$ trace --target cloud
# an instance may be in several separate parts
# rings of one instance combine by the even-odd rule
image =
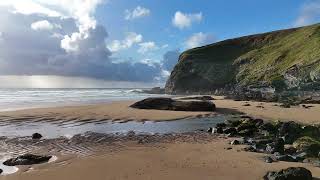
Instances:
[[[149,41],[151,42],[144,42],[139,44],[140,48],[138,50],[139,53],[144,54],[150,51],[152,51],[158,49],[158,46],[154,43],[156,42]]]
[[[125,20],[131,20],[147,16],[149,16],[151,12],[149,9],[139,6],[136,7],[136,8],[132,10],[128,10],[128,8],[125,12]]]
[[[37,31],[46,30],[52,30],[54,28],[61,28],[61,26],[55,24],[51,24],[49,21],[45,20],[41,20],[39,21],[33,22],[31,25],[31,27],[32,29]]]
[[[311,1],[307,2],[309,3],[304,4],[299,15],[294,24],[294,26],[303,26],[311,24],[316,22],[320,20],[320,0],[315,0]]]
[[[121,40],[114,40],[109,44],[107,46],[112,52],[116,52],[122,50],[130,48],[135,44],[142,42],[143,38],[143,36],[134,32],[128,32],[126,35],[125,39],[120,41]]]
[[[46,15],[52,17],[58,17],[63,15],[59,12],[48,8],[44,6],[40,3],[38,3],[42,1],[36,2],[32,0],[22,0],[24,1],[18,0],[11,0],[9,1],[4,1],[0,2],[0,6],[5,6],[11,8],[12,8],[14,13],[20,13],[25,15],[38,14]]]
[[[185,14],[179,11],[177,11],[174,16],[172,20],[172,24],[176,27],[180,29],[184,29],[192,26],[192,23],[196,22],[200,22],[201,21],[203,17],[201,12],[199,13],[189,14]]]
[[[194,34],[185,41],[185,47],[188,48],[193,48],[201,46],[215,42],[214,41],[214,37],[212,35],[203,33],[201,32]]]
[[[0,41],[0,75],[13,75],[18,76],[31,75],[54,76],[83,77],[105,80],[118,81],[151,82],[163,80],[162,75],[162,68],[160,63],[142,62],[133,63],[129,62],[114,63],[113,57],[111,57],[112,53],[106,46],[106,41],[108,34],[105,28],[98,24],[93,28],[89,28],[86,33],[86,37],[81,37],[69,47],[78,47],[71,51],[67,51],[61,47],[61,43],[66,37],[70,37],[79,30],[79,20],[72,17],[66,18],[45,16],[42,14],[27,14],[15,13],[4,7],[0,7],[0,22],[2,23],[0,27],[1,36]],[[31,23],[44,20],[62,27],[60,28],[54,28],[49,31],[36,31],[30,28]],[[129,47],[142,42],[142,35],[135,33],[128,33],[125,39],[121,41],[121,46]]]

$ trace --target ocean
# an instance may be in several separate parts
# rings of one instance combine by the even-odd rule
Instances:
[[[33,108],[50,107],[66,106],[88,104],[108,103],[109,102],[123,100],[139,100],[147,97],[158,96],[162,96],[160,95],[142,93],[143,89],[117,88],[82,89],[43,89],[29,89],[0,89],[0,111],[8,111]]]

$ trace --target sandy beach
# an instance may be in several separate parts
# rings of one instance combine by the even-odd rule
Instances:
[[[255,180],[260,180],[267,171],[290,167],[305,167],[312,171],[314,177],[320,177],[320,169],[307,164],[296,163],[280,162],[270,164],[266,163],[262,160],[263,154],[250,153],[239,151],[242,147],[238,146],[230,150],[225,149],[231,146],[227,144],[227,140],[223,138],[218,138],[208,143],[178,143],[156,144],[149,146],[142,146],[134,143],[126,144],[125,149],[119,151],[106,153],[99,153],[93,156],[81,158],[66,158],[51,164],[37,165],[16,174],[0,177],[0,179],[11,180],[40,180],[44,179],[51,180],[77,180],[100,179],[113,180],[124,179],[137,180],[148,179],[159,180],[166,179],[170,180],[183,179],[189,180],[200,179],[208,180],[211,179],[236,180],[240,179]]]
[[[301,106],[294,106],[290,108],[281,108],[278,103],[259,102],[236,101],[229,99],[225,99],[221,96],[216,96],[214,102],[218,109],[214,112],[195,112],[173,111],[151,110],[145,110],[130,108],[129,106],[135,102],[133,101],[119,101],[106,104],[75,106],[31,109],[5,112],[0,112],[0,119],[10,121],[10,120],[17,121],[39,121],[43,120],[52,121],[58,120],[89,121],[107,120],[118,121],[159,121],[180,119],[190,117],[200,117],[213,116],[217,114],[222,114],[243,113],[256,118],[261,118],[269,120],[295,121],[303,123],[312,124],[320,123],[320,104],[312,104],[310,108],[306,109]],[[249,102],[250,106],[243,106]]]
[[[136,141],[127,141],[121,142],[121,148],[115,147],[113,151],[104,151],[108,148],[100,145],[94,153],[87,156],[83,156],[61,153],[54,154],[59,157],[58,161],[52,163],[20,168],[20,172],[10,175],[0,176],[0,179],[11,180],[40,180],[44,179],[51,180],[64,179],[73,180],[102,179],[111,179],[109,180],[122,179],[138,180],[145,179],[184,179],[188,180],[199,179],[222,179],[226,180],[247,179],[261,179],[266,172],[272,170],[277,170],[288,167],[305,167],[312,171],[314,177],[320,177],[320,169],[309,164],[305,163],[300,163],[278,162],[270,164],[264,162],[263,159],[264,154],[245,152],[241,150],[244,146],[233,146],[231,150],[226,149],[232,146],[229,143],[232,139],[223,137],[213,136],[215,138],[208,141],[198,142],[194,138],[184,142],[175,141],[167,142],[157,142],[145,145],[137,143]],[[54,121],[62,119],[66,121],[106,121],[110,120],[115,121],[162,121],[178,119],[189,117],[203,117],[214,116],[218,114],[224,114],[243,113],[256,118],[261,118],[270,120],[295,121],[309,124],[320,123],[320,105],[314,105],[308,109],[301,106],[286,108],[280,107],[275,103],[235,101],[216,96],[214,102],[217,107],[217,112],[188,112],[132,109],[128,106],[134,102],[130,101],[121,101],[104,104],[64,107],[31,109],[5,112],[0,112],[0,119],[7,122],[28,121]],[[248,102],[251,106],[242,106]]]

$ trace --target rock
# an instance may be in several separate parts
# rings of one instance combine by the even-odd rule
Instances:
[[[272,163],[273,161],[274,160],[270,157],[269,156],[265,157],[265,162],[268,163]]]
[[[257,129],[256,126],[256,121],[252,119],[245,119],[247,120],[243,120],[237,127],[237,131],[246,130],[246,129],[250,129],[254,130],[252,129]]]
[[[234,145],[239,145],[241,143],[237,140],[234,140],[229,144]]]
[[[33,135],[32,133],[32,139],[33,139],[37,140],[42,138],[43,136],[42,135],[38,133],[34,133]]]
[[[287,146],[286,148],[285,146],[284,152],[285,154],[289,154],[292,155],[296,153],[297,149],[292,146]]]
[[[284,142],[282,138],[279,138],[277,139],[272,143],[267,144],[266,147],[266,152],[272,154],[276,152],[280,152],[278,153],[283,154],[284,152]]]
[[[217,134],[222,134],[223,132],[223,128],[219,127],[219,128],[210,127],[207,131],[208,133]]]
[[[276,155],[275,158],[277,161],[281,161],[292,162],[298,162],[298,160],[294,157],[290,155]]]
[[[3,172],[2,168],[1,170],[0,168],[0,174],[4,173]]]
[[[305,152],[307,157],[318,157],[318,155],[320,151],[320,143],[312,138],[310,137],[302,137],[298,139],[293,143],[293,145],[297,150],[297,152]]]
[[[303,136],[315,137],[316,138],[320,136],[320,128],[312,125],[306,125],[308,126],[303,126],[302,129],[302,133],[300,133],[304,135]]]
[[[277,132],[277,126],[269,122],[262,124],[259,128],[262,130],[264,130],[270,133],[271,134],[275,134],[273,133]]]
[[[155,87],[149,90],[143,90],[142,93],[153,94],[165,94],[165,89],[160,87]]]
[[[284,103],[280,105],[280,107],[285,108],[290,108],[292,106],[288,103]]]
[[[224,134],[230,134],[234,135],[238,132],[237,131],[236,129],[232,127],[227,127],[229,128],[225,128],[223,131]]]
[[[302,167],[290,167],[290,168],[279,170],[281,171],[275,172],[268,172],[264,177],[263,176],[264,180],[312,180],[312,175],[310,171]]]
[[[230,120],[230,119],[226,121],[226,124],[231,127],[236,127],[240,125],[241,123],[241,121],[239,120]]]
[[[286,122],[282,123],[279,129],[279,135],[280,137],[284,137],[284,140],[286,144],[292,144],[300,135],[302,131],[302,130],[301,126],[297,123],[293,121],[289,121],[291,122]]]
[[[253,135],[255,131],[254,129],[243,129],[245,130],[241,130],[237,132],[238,135],[243,136],[247,136],[248,137],[253,136]]]
[[[231,150],[233,148],[231,147],[228,147],[224,149],[228,150]]]
[[[215,127],[218,128],[225,128],[227,125],[224,123],[217,123]]]
[[[193,96],[189,97],[185,97],[179,99],[181,100],[198,100],[207,101],[216,100],[211,96]]]
[[[26,165],[38,164],[48,162],[49,160],[52,156],[41,156],[30,154],[26,154],[24,155],[18,156],[18,157],[7,160],[4,162],[3,163],[4,165],[9,166]]]
[[[215,108],[215,104],[210,101],[180,101],[174,100],[170,98],[165,98],[162,97],[158,98],[148,98],[141,101],[139,101],[131,105],[130,107],[134,108],[143,109],[151,109],[164,110],[183,111],[215,111],[216,107]]]
[[[251,104],[247,103],[242,106],[251,106]]]

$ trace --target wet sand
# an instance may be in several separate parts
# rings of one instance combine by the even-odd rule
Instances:
[[[294,166],[302,166],[307,168],[312,171],[314,177],[320,177],[320,169],[307,164],[296,163],[278,162],[270,164],[266,163],[262,160],[263,154],[259,154],[240,151],[243,146],[231,146],[234,148],[228,151],[226,147],[231,147],[228,143],[229,139],[219,137],[201,142],[195,141],[191,135],[189,140],[181,142],[177,141],[164,142],[160,141],[150,144],[140,144],[130,141],[122,142],[116,146],[107,146],[114,147],[112,151],[105,151],[105,147],[98,143],[94,153],[83,156],[74,155],[72,158],[67,158],[65,153],[58,152],[59,160],[54,163],[32,166],[32,169],[24,167],[16,174],[5,176],[0,176],[0,179],[13,180],[40,180],[44,179],[49,180],[66,179],[70,180],[105,179],[115,180],[116,179],[135,179],[139,180],[150,179],[222,179],[259,179],[269,170],[279,170],[283,168]],[[200,117],[213,116],[220,113],[244,113],[252,117],[276,120],[292,120],[304,123],[320,123],[320,105],[313,105],[313,107],[306,109],[301,106],[286,108],[276,107],[274,103],[248,102],[251,106],[243,106],[246,102],[223,99],[223,97],[215,97],[214,103],[217,105],[217,112],[186,112],[132,109],[128,106],[134,102],[128,101],[123,101],[106,104],[65,107],[32,109],[0,113],[0,119],[8,122],[21,121],[55,121],[60,120],[71,121],[103,121],[107,120],[120,121],[160,121],[177,119],[189,117]],[[67,145],[70,142],[66,140]]]
[[[173,111],[151,110],[145,110],[130,108],[129,106],[135,102],[131,101],[120,101],[107,104],[89,105],[67,107],[45,108],[32,109],[4,112],[0,112],[0,120],[15,121],[50,121],[63,120],[67,121],[71,120],[76,121],[103,121],[107,120],[120,121],[159,121],[180,119],[188,117],[200,117],[213,116],[220,113],[224,113],[228,114],[233,113],[243,113],[258,118],[287,121],[291,120],[309,124],[320,123],[320,105],[318,104],[313,105],[308,109],[304,108],[301,106],[294,106],[290,108],[285,108],[279,107],[277,103],[253,102],[249,102],[250,106],[242,106],[248,102],[244,101],[236,101],[228,99],[224,99],[223,97],[214,97],[217,99],[213,101],[216,104],[217,108],[216,112],[191,112]]]
[[[263,154],[250,153],[241,151],[242,146],[235,146],[230,150],[225,150],[229,146],[224,138],[218,138],[207,143],[186,142],[168,143],[158,143],[151,146],[139,145],[132,143],[127,144],[123,150],[106,153],[98,153],[94,156],[74,158],[63,158],[52,164],[38,165],[34,166],[32,170],[24,169],[26,171],[11,175],[0,177],[0,179],[13,180],[55,180],[59,179],[78,180],[98,179],[113,180],[123,179],[138,180],[161,180],[165,179],[170,180],[182,179],[187,180],[201,179],[206,180],[212,179],[235,180],[241,179],[254,180],[261,179],[266,172],[270,170],[278,170],[282,168],[293,167],[305,167],[312,171],[314,177],[320,177],[320,168],[314,167],[307,164],[280,162],[270,164],[266,163],[261,159]]]

